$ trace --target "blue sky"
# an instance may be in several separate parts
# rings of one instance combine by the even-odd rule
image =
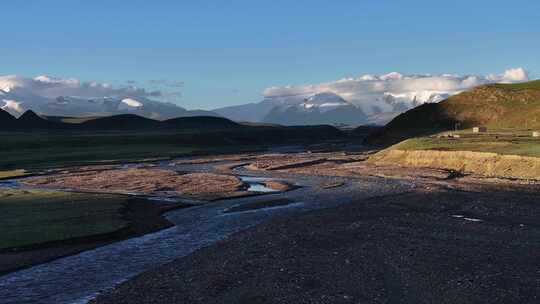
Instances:
[[[102,81],[121,84],[133,79],[140,86],[151,86],[147,81],[158,79],[184,82],[183,95],[177,102],[181,106],[206,109],[261,100],[261,91],[270,86],[324,82],[368,73],[379,74],[395,71],[403,73],[433,73],[481,74],[498,73],[512,67],[525,67],[535,79],[540,73],[540,1],[460,1],[210,1],[31,1],[3,2],[0,23],[3,33],[0,45],[0,75],[13,74],[26,76],[47,75]]]

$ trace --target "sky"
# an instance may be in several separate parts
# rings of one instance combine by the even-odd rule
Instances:
[[[35,1],[27,0],[2,3],[0,53],[0,75],[20,75],[28,77],[43,75],[109,83],[117,86],[132,85],[150,90],[156,89],[169,92],[167,99],[187,108],[211,109],[228,105],[260,101],[268,87],[322,83],[365,74],[383,74],[395,71],[405,74],[437,74],[484,75],[502,72],[510,68],[524,67],[533,79],[540,77],[540,1],[533,0],[495,1],[413,1],[386,0],[342,1],[143,1],[135,0],[125,1],[81,0]]]

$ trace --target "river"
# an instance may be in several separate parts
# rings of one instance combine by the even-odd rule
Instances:
[[[279,215],[286,215],[348,203],[374,196],[399,193],[409,190],[413,185],[403,182],[371,177],[359,178],[345,178],[310,176],[278,173],[255,173],[242,170],[237,171],[246,181],[252,183],[253,190],[265,190],[257,185],[261,178],[278,178],[299,185],[298,189],[283,193],[270,192],[264,195],[219,201],[199,206],[169,212],[165,216],[176,226],[159,232],[122,241],[19,271],[0,277],[0,303],[5,304],[44,303],[42,304],[86,303],[101,292],[145,271],[189,254],[202,247],[207,246],[234,233],[248,228]],[[228,208],[261,202],[271,198],[286,198],[292,202],[289,204],[240,212],[225,213]],[[176,168],[179,170],[208,171],[208,165],[192,165]],[[320,184],[342,182],[343,186],[324,190]]]

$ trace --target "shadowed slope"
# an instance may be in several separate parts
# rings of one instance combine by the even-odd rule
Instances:
[[[123,114],[112,116],[99,118],[86,121],[80,124],[80,127],[84,129],[99,130],[142,130],[146,129],[150,131],[161,127],[161,123],[158,121],[140,116],[131,114]]]
[[[16,118],[14,117],[6,111],[2,109],[0,109],[0,129],[11,129],[15,127],[16,122]]]
[[[33,110],[28,110],[20,116],[17,120],[17,127],[20,129],[58,129],[66,127],[64,124],[58,123],[51,121],[45,119],[37,114]]]

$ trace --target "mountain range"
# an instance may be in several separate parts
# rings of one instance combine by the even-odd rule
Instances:
[[[24,98],[16,97],[12,94],[0,92],[0,97],[5,98],[5,104],[1,108],[13,115],[17,116],[27,110],[30,110],[50,116],[102,116],[124,114],[134,114],[150,118],[161,119],[167,119],[175,117],[204,116],[219,116],[211,111],[197,110],[187,110],[174,104],[155,101],[143,98],[134,99],[130,98],[112,98],[108,97],[88,99],[74,97],[62,96],[53,99],[33,98]],[[14,100],[25,100],[25,102],[18,102]]]
[[[307,98],[301,104],[280,104],[273,107],[262,119],[263,122],[290,125],[305,125],[328,124],[361,124],[366,122],[367,117],[361,108],[355,106],[336,94],[329,92],[318,93]]]
[[[450,94],[442,93],[421,94],[417,95],[411,94],[404,96],[395,96],[391,94],[384,94],[382,98],[376,98],[373,104],[368,109],[363,105],[353,104],[338,94],[328,91],[312,94],[304,94],[268,97],[258,103],[250,103],[242,105],[219,108],[211,111],[225,117],[237,121],[244,121],[270,123],[289,125],[316,125],[320,124],[351,125],[384,125],[402,112],[424,103],[433,103],[447,98]]]
[[[14,86],[4,85],[0,90],[0,108],[17,117],[21,115],[27,110],[31,110],[42,115],[53,116],[76,116],[80,117],[93,116],[106,116],[122,114],[132,114],[161,120],[178,117],[201,116],[219,116],[211,111],[197,110],[187,110],[175,104],[157,101],[151,99],[145,96],[138,96],[120,95],[116,97],[95,97],[93,98],[61,95],[45,95],[36,93],[35,91],[24,86]],[[40,82],[33,80],[42,86]]]
[[[105,83],[80,81],[76,79],[39,76],[32,78],[17,76],[0,76],[0,108],[17,117],[29,109],[40,115],[74,120],[125,114],[132,114],[158,120],[165,120],[178,117],[201,116],[221,116],[235,121],[257,123],[291,125],[316,125],[320,124],[349,125],[384,125],[403,112],[421,105],[435,103],[476,87],[492,83],[514,83],[528,80],[528,73],[522,68],[510,69],[499,75],[462,75],[446,74],[436,75],[422,74],[405,75],[395,72],[382,75],[365,75],[321,83],[269,87],[262,92],[264,98],[261,102],[220,108],[211,111],[199,110],[188,110],[173,103],[161,102],[179,92],[152,91],[130,85],[115,86]]]
[[[356,77],[349,77],[326,82],[295,85],[274,86],[266,88],[263,92],[264,99],[260,102],[230,107],[218,108],[213,111],[225,117],[239,121],[268,122],[278,122],[284,124],[318,124],[322,123],[343,124],[355,124],[384,125],[403,112],[421,105],[439,102],[459,93],[484,85],[492,83],[517,83],[530,80],[527,71],[521,67],[507,70],[500,74],[478,75],[436,74],[412,74],[406,75],[396,72],[379,75],[367,74]]]

